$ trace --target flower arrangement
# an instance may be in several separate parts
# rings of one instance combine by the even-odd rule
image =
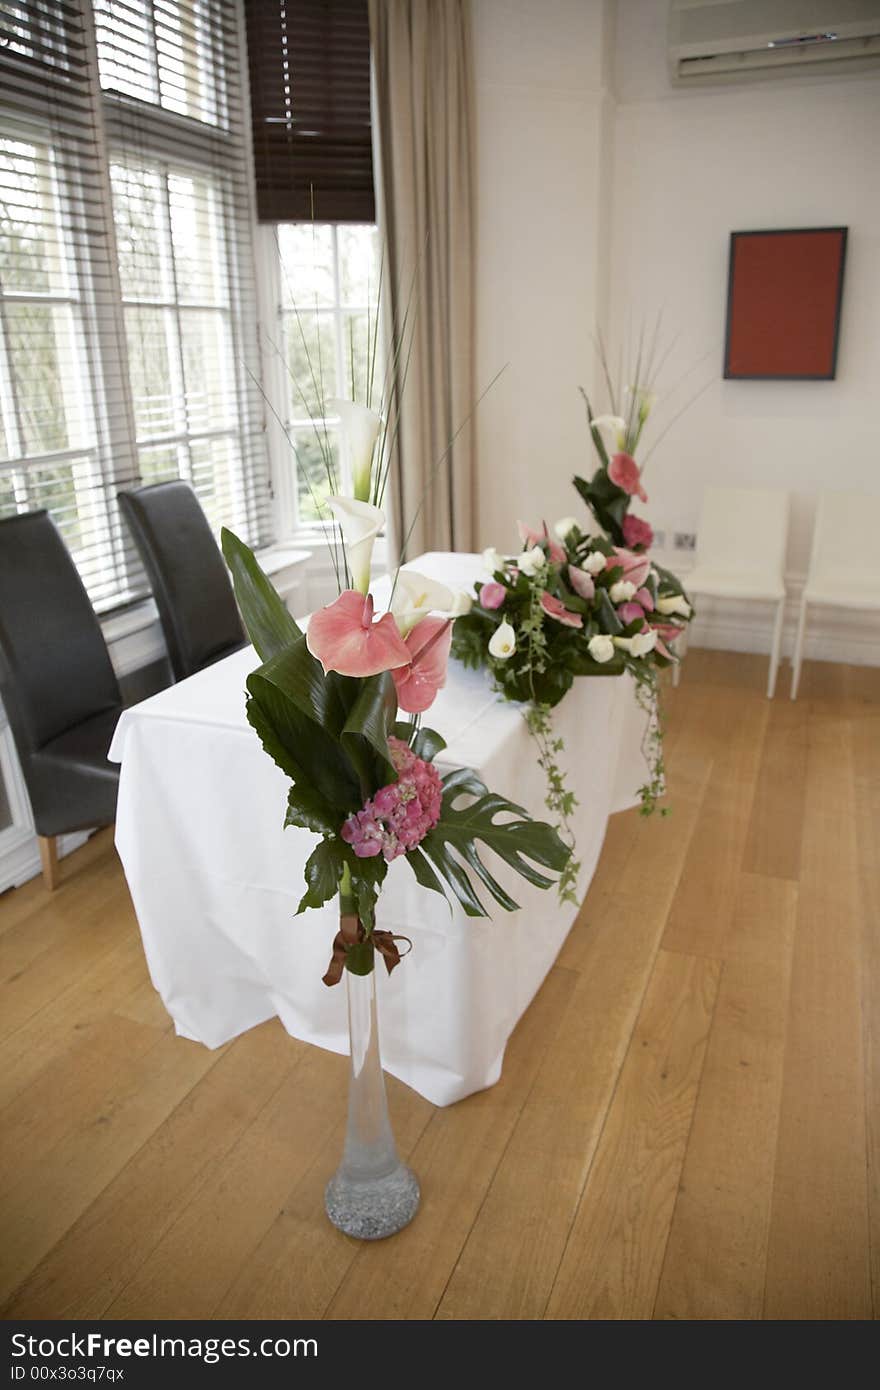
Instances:
[[[342,924],[324,983],[336,984],[344,969],[363,975],[374,969],[374,949],[380,949],[390,972],[401,958],[388,933],[376,932],[376,903],[390,862],[402,857],[421,885],[457,900],[469,917],[488,915],[471,875],[505,911],[518,907],[482,860],[478,845],[488,848],[533,884],[546,889],[565,868],[570,852],[555,830],[500,795],[490,793],[473,771],[459,768],[441,775],[433,760],[446,746],[440,735],[420,723],[444,683],[455,618],[469,606],[469,599],[412,570],[397,571],[389,610],[377,617],[369,580],[372,546],[385,521],[381,509],[365,498],[374,487],[362,458],[353,457],[351,474],[362,497],[333,496],[328,504],[341,525],[343,586],[337,599],[313,615],[305,632],[295,622],[246,545],[226,529],[221,540],[247,630],[263,664],[247,678],[247,714],[266,751],[290,779],[285,825],[308,829],[321,837],[305,866],[306,889],[297,911],[318,907],[339,895]],[[371,457],[378,431],[360,429],[361,451]]]
[[[526,723],[538,747],[538,757],[547,781],[547,806],[555,816],[564,839],[574,848],[570,819],[576,801],[567,789],[557,756],[564,749],[561,740],[553,734],[551,712],[579,676],[617,676],[628,670],[635,679],[638,697],[649,715],[645,748],[650,776],[640,793],[644,813],[652,811],[665,788],[656,704],[657,672],[676,660],[671,647],[692,611],[676,577],[654,565],[648,555],[583,531],[574,517],[556,522],[552,536],[545,522],[540,532],[520,523],[521,553],[508,558],[490,548],[482,555],[491,580],[475,585],[476,603],[456,624],[451,653],[469,667],[488,667],[497,688],[507,699],[524,703]],[[559,880],[560,895],[573,901],[579,864],[572,857]]]

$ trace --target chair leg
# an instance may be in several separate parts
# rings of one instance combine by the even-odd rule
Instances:
[[[785,603],[784,597],[778,604],[774,627],[771,651],[767,695],[772,700],[775,691],[781,648]]]
[[[807,599],[802,599],[797,633],[792,661],[793,665],[791,689],[791,700],[796,699],[800,680],[807,614]]]
[[[44,885],[50,893],[56,890],[60,881],[56,837],[46,837],[38,836],[38,840]]]

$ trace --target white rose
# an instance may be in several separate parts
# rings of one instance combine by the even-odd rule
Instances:
[[[636,592],[636,587],[631,581],[625,580],[620,580],[611,586],[610,591],[610,597],[613,603],[622,603],[630,600]]]
[[[586,558],[581,567],[594,577],[606,568],[606,556],[600,551],[594,551]]]
[[[489,642],[488,646],[490,654],[497,660],[507,660],[514,652],[516,648],[516,643],[514,630],[510,623],[503,621],[496,630]]]
[[[517,559],[517,566],[522,573],[529,577],[534,576],[536,572],[546,564],[546,557],[541,547],[537,545],[523,552]]]
[[[482,560],[486,570],[493,574],[499,571],[504,571],[506,567],[506,563],[504,558],[493,546],[484,550],[482,554]]]
[[[655,648],[658,634],[652,629],[647,632],[640,632],[629,638],[615,637],[613,641],[615,646],[628,652],[634,657],[643,657]]]
[[[663,616],[677,614],[686,618],[690,617],[692,610],[684,595],[677,595],[658,598],[655,609]]]
[[[599,634],[591,638],[588,644],[588,649],[590,654],[596,662],[603,664],[611,660],[614,654],[614,643],[610,636]]]
[[[554,533],[562,541],[574,530],[578,528],[579,524],[576,518],[569,516],[557,521],[554,525]]]

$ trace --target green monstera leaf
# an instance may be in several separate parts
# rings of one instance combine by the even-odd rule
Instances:
[[[519,907],[486,867],[477,850],[477,842],[490,849],[528,881],[541,888],[551,887],[553,881],[534,865],[560,872],[572,853],[550,824],[529,819],[526,811],[503,796],[491,793],[471,769],[458,769],[445,775],[441,819],[416,849],[405,856],[421,886],[444,893],[443,880],[469,917],[489,916],[471,881],[468,868],[477,876],[494,900],[508,912]],[[471,799],[465,807],[456,804],[464,795]],[[515,819],[495,820],[500,814]]]

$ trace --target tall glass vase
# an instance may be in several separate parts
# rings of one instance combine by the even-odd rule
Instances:
[[[391,1129],[380,1055],[377,1019],[376,968],[363,975],[345,969],[350,1039],[350,1075],[347,1129],[342,1163],[326,1187],[325,1208],[330,1221],[345,1234],[364,1240],[380,1239],[396,1233],[411,1221],[419,1205],[420,1193],[417,1176],[400,1161]]]

